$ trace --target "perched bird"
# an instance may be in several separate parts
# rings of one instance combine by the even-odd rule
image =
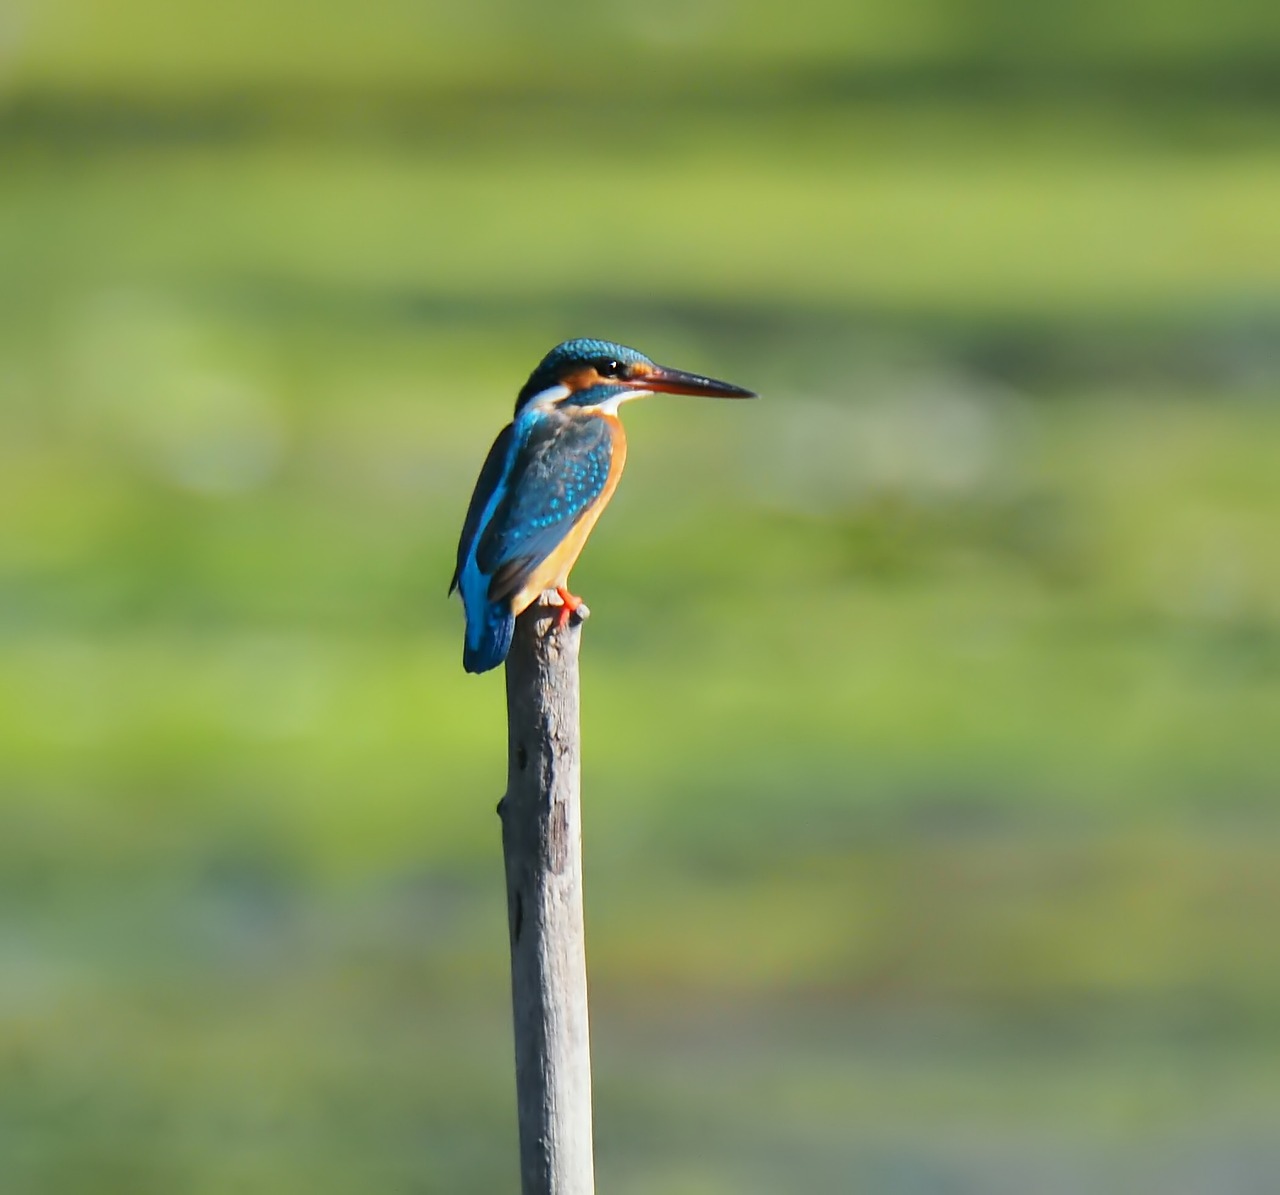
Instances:
[[[466,671],[481,674],[503,662],[509,650],[516,618],[546,590],[554,589],[563,603],[557,625],[562,627],[583,602],[567,589],[569,574],[599,516],[613,494],[626,460],[626,438],[616,411],[622,402],[660,392],[726,398],[755,398],[754,393],[741,387],[658,365],[638,351],[607,341],[577,338],[558,345],[546,355],[517,395],[513,420],[498,435],[483,466],[465,518],[449,593],[458,588],[467,617],[463,659]]]

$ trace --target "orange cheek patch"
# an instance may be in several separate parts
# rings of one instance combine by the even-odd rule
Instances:
[[[562,380],[564,385],[572,392],[576,392],[587,389],[600,383],[602,380],[597,370],[591,366],[568,374]]]

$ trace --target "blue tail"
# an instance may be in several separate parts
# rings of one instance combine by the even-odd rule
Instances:
[[[496,667],[504,661],[510,649],[515,622],[509,602],[485,603],[477,625],[473,626],[469,620],[464,641],[463,661],[465,670],[470,673],[483,673]]]

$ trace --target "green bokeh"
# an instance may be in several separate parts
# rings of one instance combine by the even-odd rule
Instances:
[[[602,335],[763,392],[750,406],[661,399],[628,409],[629,474],[573,577],[595,613],[583,633],[586,857],[600,1187],[623,1195],[788,1192],[1270,1192],[1280,1160],[1280,950],[1280,89],[1280,34],[1272,10],[1249,2],[1031,8],[997,0],[786,9],[757,5],[470,6],[26,1],[0,20],[0,1192],[477,1192],[516,1189],[516,1147],[496,800],[506,772],[501,680],[462,674],[460,609],[443,596],[468,489],[521,381],[544,350],[566,335]]]

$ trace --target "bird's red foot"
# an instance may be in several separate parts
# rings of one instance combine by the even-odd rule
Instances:
[[[562,604],[557,619],[556,625],[557,629],[563,629],[568,623],[573,615],[581,610],[581,617],[586,617],[588,610],[581,598],[572,594],[563,586],[555,588]]]

